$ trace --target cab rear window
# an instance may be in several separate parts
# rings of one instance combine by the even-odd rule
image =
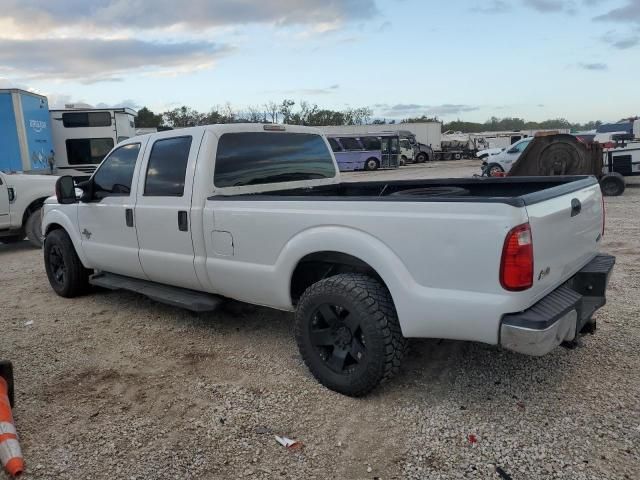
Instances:
[[[214,183],[215,187],[229,187],[331,178],[335,177],[335,168],[331,154],[322,136],[314,134],[269,132],[224,133],[220,138],[215,162]]]

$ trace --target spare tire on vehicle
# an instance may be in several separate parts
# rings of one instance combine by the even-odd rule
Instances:
[[[435,186],[433,187],[424,187],[401,190],[390,194],[390,196],[410,196],[431,197],[454,196],[466,196],[470,194],[469,190],[460,187],[446,186]]]

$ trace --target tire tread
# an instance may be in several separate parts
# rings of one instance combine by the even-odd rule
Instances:
[[[305,363],[313,375],[322,383],[329,388],[350,396],[358,397],[365,395],[374,389],[379,383],[386,382],[398,372],[409,342],[403,336],[391,295],[385,286],[375,279],[365,274],[351,273],[345,273],[323,279],[314,284],[305,291],[300,300],[296,314],[295,335],[299,346],[302,346],[302,337],[305,326],[304,318],[307,302],[317,295],[330,293],[350,296],[358,305],[360,316],[372,319],[384,343],[384,358],[378,359],[382,364],[375,368],[365,370],[366,374],[352,383],[347,388],[326,382],[321,373],[315,367],[309,356],[313,354],[301,347],[300,350]]]

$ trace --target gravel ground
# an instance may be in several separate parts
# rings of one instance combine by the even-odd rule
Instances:
[[[233,303],[217,314],[196,315],[123,292],[101,292],[69,301],[56,296],[48,285],[40,253],[26,244],[0,245],[0,281],[2,296],[0,315],[0,357],[14,361],[17,384],[16,421],[28,467],[25,479],[308,478],[423,478],[427,479],[498,478],[497,465],[512,479],[640,479],[640,329],[637,319],[640,308],[640,183],[621,197],[607,199],[607,232],[603,246],[619,258],[610,286],[608,305],[597,313],[598,331],[573,351],[560,348],[542,358],[529,358],[484,345],[449,341],[414,341],[400,375],[365,399],[351,399],[334,393],[317,384],[303,365],[291,335],[291,314]],[[478,170],[476,161],[409,167],[393,172],[376,172],[380,178],[467,175]],[[303,449],[290,451],[275,443],[274,433],[303,441]]]

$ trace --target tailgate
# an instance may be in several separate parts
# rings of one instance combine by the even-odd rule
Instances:
[[[559,286],[573,275],[592,259],[598,252],[601,239],[602,225],[602,200],[600,186],[596,183],[579,190],[533,204],[526,207],[532,234],[534,257],[534,275],[532,292],[536,300]]]

